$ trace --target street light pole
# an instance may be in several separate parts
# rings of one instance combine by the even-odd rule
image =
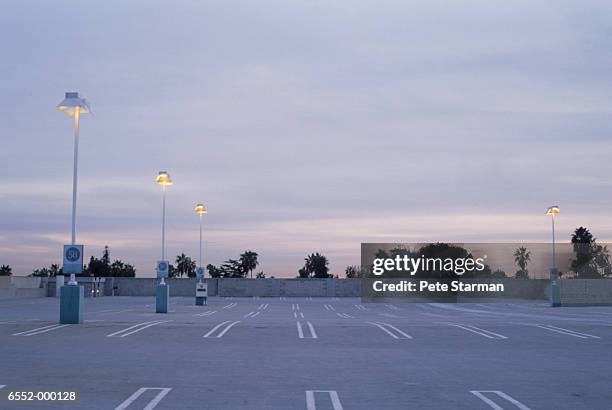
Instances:
[[[75,107],[74,118],[74,149],[73,172],[73,182],[72,205],[72,231],[71,244],[74,245],[76,244],[76,214],[77,192],[77,181],[78,177],[77,173],[78,167],[78,156],[79,134],[80,107]]]
[[[162,217],[162,241],[161,256],[161,260],[165,260],[165,226],[166,194],[166,184],[162,185],[163,196]]]
[[[560,208],[556,205],[547,207],[546,214],[551,216],[552,226],[552,269],[555,275],[557,271],[556,260],[556,252],[555,223],[555,219],[556,215],[560,213]]]
[[[173,181],[171,179],[169,175],[166,171],[159,171],[156,181],[157,184],[162,186],[162,217],[161,258],[161,262],[163,269],[161,269],[158,263],[158,275],[161,276],[161,280],[160,284],[164,285],[165,281],[164,276],[169,273],[169,264],[165,259],[165,230],[166,208],[166,187],[173,185]],[[164,274],[160,273],[164,271]]]
[[[199,215],[199,226],[200,230],[199,233],[199,251],[198,268],[200,268],[202,272],[202,276],[200,280],[203,278],[204,269],[203,269],[202,246],[202,231],[203,215],[207,213],[206,207],[202,203],[198,203],[195,208],[195,212]]]
[[[65,324],[77,324],[82,323],[82,308],[84,294],[84,290],[82,286],[78,286],[75,274],[77,273],[81,274],[83,269],[83,245],[76,245],[76,218],[77,196],[78,168],[78,155],[79,135],[80,115],[92,112],[86,99],[79,97],[78,92],[66,92],[64,100],[56,107],[70,117],[74,117],[74,139],[73,162],[73,179],[71,227],[71,245],[64,245],[62,270],[64,274],[70,273],[69,286],[62,286],[64,277],[60,275],[56,280],[56,287],[60,292],[60,323]]]
[[[199,233],[199,257],[198,261],[201,267],[202,265],[202,214],[199,214],[199,222],[200,226]]]
[[[552,267],[550,272],[551,286],[551,306],[556,307],[561,306],[561,295],[559,279],[559,273],[557,269],[556,263],[555,234],[555,219],[556,215],[560,213],[560,208],[556,205],[547,207],[546,214],[551,216],[552,224]]]

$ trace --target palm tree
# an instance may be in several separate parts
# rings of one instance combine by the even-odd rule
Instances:
[[[325,278],[329,277],[328,271],[329,271],[328,265],[329,263],[326,257],[317,252],[317,253],[309,255],[305,260],[305,264],[304,268],[308,273],[312,273],[313,277],[320,278]]]
[[[189,277],[195,277],[195,272],[196,264],[191,258],[187,256],[182,252],[180,256],[179,254],[176,259],[176,269],[177,275],[175,276],[181,277],[185,275]]]
[[[526,268],[530,260],[531,253],[523,245],[515,250],[514,254],[513,254],[515,262],[520,269],[516,272],[516,278],[528,278],[528,272]]]
[[[253,270],[259,265],[258,258],[258,253],[248,250],[250,251],[246,251],[240,255],[240,262],[242,265],[245,272],[247,271],[250,272],[250,276],[252,279],[252,274]]]
[[[11,276],[12,274],[12,268],[8,265],[3,265],[1,266],[0,267],[0,276]]]

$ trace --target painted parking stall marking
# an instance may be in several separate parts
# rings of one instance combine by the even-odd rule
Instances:
[[[197,316],[201,317],[210,316],[218,312],[216,311],[206,311],[201,313],[195,314],[192,316]]]
[[[304,333],[304,329],[301,322],[297,320],[296,325],[297,325],[298,337],[301,339],[315,339],[319,338],[311,322],[307,321],[306,322],[306,328],[310,334],[310,335]]]
[[[396,310],[394,311],[402,310],[396,306],[395,306],[391,304],[387,304],[384,306],[391,310]]]
[[[396,327],[390,324],[382,322],[367,322],[367,323],[377,327],[393,338],[396,339],[412,339],[412,337]]]
[[[69,326],[71,325],[67,324],[61,325],[53,324],[55,325],[50,325],[17,333],[12,334],[12,336],[31,336],[40,334],[45,333],[56,330]]]
[[[472,325],[468,325],[452,323],[447,324],[454,327],[460,328],[469,332],[491,339],[508,339],[508,337],[503,335],[486,330]]]
[[[571,330],[550,325],[535,325],[536,327],[557,333],[584,339],[601,339],[601,337],[585,333],[578,332]]]
[[[517,408],[523,410],[531,410],[529,407],[510,396],[502,391],[492,390],[483,390],[479,391],[469,391],[485,403],[489,405],[492,409],[497,410],[504,410],[504,407],[501,405],[507,405],[506,401],[512,404]],[[503,404],[498,404],[501,402]]]
[[[107,337],[118,337],[123,338],[153,326],[159,325],[163,323],[169,322],[172,320],[164,320],[162,321],[158,320],[156,321],[152,321],[140,323],[118,331],[107,335]]]
[[[244,318],[253,318],[257,316],[262,312],[260,311],[252,311],[245,315],[244,314]]]
[[[320,399],[319,402],[330,402],[332,410],[343,410],[342,404],[341,404],[338,393],[333,390],[310,390],[305,392],[306,394],[306,406],[307,410],[313,410],[322,409],[322,407],[317,407],[315,398],[315,394],[319,395],[328,396]]]
[[[241,322],[239,321],[225,321],[213,327],[213,328],[207,333],[202,337],[207,338],[220,338],[224,336],[232,327]]]
[[[336,315],[342,318],[348,319],[349,318],[355,318],[354,316],[344,313],[340,313],[336,312]]]
[[[231,303],[225,306],[223,306],[223,309],[229,309],[233,308],[237,306],[237,304],[238,303],[235,302]]]
[[[145,407],[142,407],[145,410],[150,410],[154,409],[167,394],[172,390],[171,388],[153,387],[144,387],[140,388],[118,406],[114,410],[123,410],[129,408],[131,404],[135,402],[139,398],[148,391],[159,392],[147,403]],[[141,408],[140,405],[131,408]]]
[[[353,305],[359,310],[366,311],[368,310],[364,305],[358,304]]]
[[[263,304],[261,304],[258,308],[258,310],[266,310],[269,306],[269,304],[267,303]]]
[[[335,311],[335,309],[332,305],[328,304],[325,304],[323,305],[326,310],[331,311]]]

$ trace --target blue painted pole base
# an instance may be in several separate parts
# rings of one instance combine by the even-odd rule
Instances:
[[[551,307],[561,307],[561,296],[559,280],[560,275],[557,269],[554,268],[550,270],[551,286]]]
[[[169,297],[169,284],[158,284],[156,287],[156,313],[168,313]]]
[[[195,300],[195,304],[198,306],[203,306],[205,303],[205,297],[196,297]]]
[[[78,286],[68,285],[60,287],[60,324],[79,324],[83,323],[82,313],[82,309],[84,297],[84,286]]]

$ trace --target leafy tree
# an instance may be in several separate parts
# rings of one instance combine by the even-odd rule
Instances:
[[[305,267],[303,267],[298,270],[298,277],[301,278],[309,278],[310,276],[309,272],[307,271]]]
[[[184,275],[188,277],[195,277],[196,264],[191,258],[187,256],[183,253],[182,253],[176,257],[176,277],[181,277]]]
[[[220,270],[223,272],[223,276],[229,278],[244,278],[247,272],[241,262],[241,261],[233,259],[229,259],[220,266]]]
[[[516,278],[525,279],[529,279],[529,274],[527,268],[527,266],[530,261],[531,256],[531,252],[527,250],[523,245],[515,250],[514,255],[513,253],[515,263],[520,269],[516,271],[515,276]]]
[[[43,267],[39,269],[34,269],[34,271],[28,276],[35,277],[49,277],[49,269],[45,268],[47,267]]]
[[[256,276],[257,279],[261,279],[266,278],[265,272],[261,271],[257,273]]]
[[[110,266],[110,276],[115,277],[135,277],[135,273],[136,273],[135,269],[132,265],[124,263],[120,260],[115,260]]]
[[[209,263],[206,267],[206,269],[208,272],[211,278],[218,278],[223,276],[223,272],[219,268],[214,265],[210,264]]]
[[[491,273],[491,277],[496,278],[503,278],[507,277],[505,272],[504,271],[500,269],[497,269]]]
[[[356,266],[348,266],[345,268],[345,272],[346,278],[357,278],[360,274],[360,267]]]
[[[258,255],[256,252],[250,251],[246,251],[240,255],[240,260],[242,267],[245,272],[249,272],[252,279],[252,271],[259,265],[258,259]]]
[[[602,246],[596,243],[596,239],[586,227],[578,227],[572,235],[571,240],[576,258],[571,261],[571,268],[576,273],[579,278],[600,278],[605,275],[609,275],[612,270],[610,263],[610,255],[607,246]]]
[[[12,267],[11,269],[10,265],[1,265],[0,268],[0,276],[11,276],[12,274]]]
[[[49,268],[49,276],[51,277],[55,277],[59,275],[62,275],[63,271],[63,269],[57,264],[51,264]]]
[[[304,273],[308,273],[306,277],[326,278],[333,276],[328,274],[329,270],[328,266],[329,262],[327,258],[323,255],[317,252],[308,256],[305,258]],[[300,277],[302,277],[303,271],[302,273],[300,269]]]

